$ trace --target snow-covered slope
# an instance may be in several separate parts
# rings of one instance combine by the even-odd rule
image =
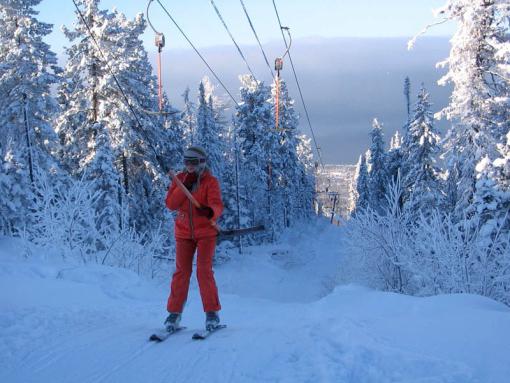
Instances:
[[[182,323],[189,328],[160,344],[148,343],[148,335],[160,327],[165,315],[168,281],[145,280],[130,271],[93,265],[82,266],[48,260],[22,259],[17,240],[0,238],[0,382],[293,382],[507,382],[510,375],[510,309],[500,304],[478,296],[456,295],[421,298],[378,292],[354,285],[333,287],[343,252],[339,228],[321,223],[287,233],[282,245],[255,248],[218,267],[216,272],[223,306],[221,317],[229,328],[202,342],[191,340],[192,333],[203,326],[203,315],[196,284],[194,280]]]

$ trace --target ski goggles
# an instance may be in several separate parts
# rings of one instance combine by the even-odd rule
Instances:
[[[205,162],[205,159],[193,158],[185,158],[184,161],[184,165],[192,165],[196,166],[200,164]]]

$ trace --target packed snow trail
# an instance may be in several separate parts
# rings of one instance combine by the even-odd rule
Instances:
[[[426,298],[419,298],[380,292],[353,285],[333,287],[342,253],[342,239],[338,228],[324,224],[288,232],[282,245],[256,247],[216,268],[223,308],[220,318],[229,326],[205,341],[193,341],[190,336],[204,326],[204,317],[194,275],[192,286],[181,324],[188,327],[161,343],[148,342],[148,336],[163,325],[169,282],[146,280],[127,270],[93,265],[82,266],[35,259],[35,255],[26,260],[21,258],[19,241],[0,237],[0,382],[7,382],[265,382],[487,382],[506,383],[509,375],[510,309],[486,298],[466,295],[448,295]]]

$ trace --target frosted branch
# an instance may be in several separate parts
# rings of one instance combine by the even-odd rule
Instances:
[[[445,18],[435,23],[430,24],[428,25],[424,28],[408,42],[407,46],[408,50],[414,49],[414,45],[417,39],[421,36],[428,32],[428,30],[435,26],[443,24],[450,20],[449,18]]]

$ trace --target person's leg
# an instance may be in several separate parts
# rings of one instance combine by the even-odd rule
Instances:
[[[176,239],[176,269],[173,275],[171,283],[171,290],[167,305],[167,312],[181,313],[184,305],[187,299],[191,274],[192,274],[192,268],[193,258],[196,248],[196,241],[189,239]]]
[[[210,237],[206,238],[200,239],[197,242],[198,251],[197,258],[197,275],[204,312],[220,311],[221,307],[219,300],[217,288],[212,267],[216,243],[216,237]]]

